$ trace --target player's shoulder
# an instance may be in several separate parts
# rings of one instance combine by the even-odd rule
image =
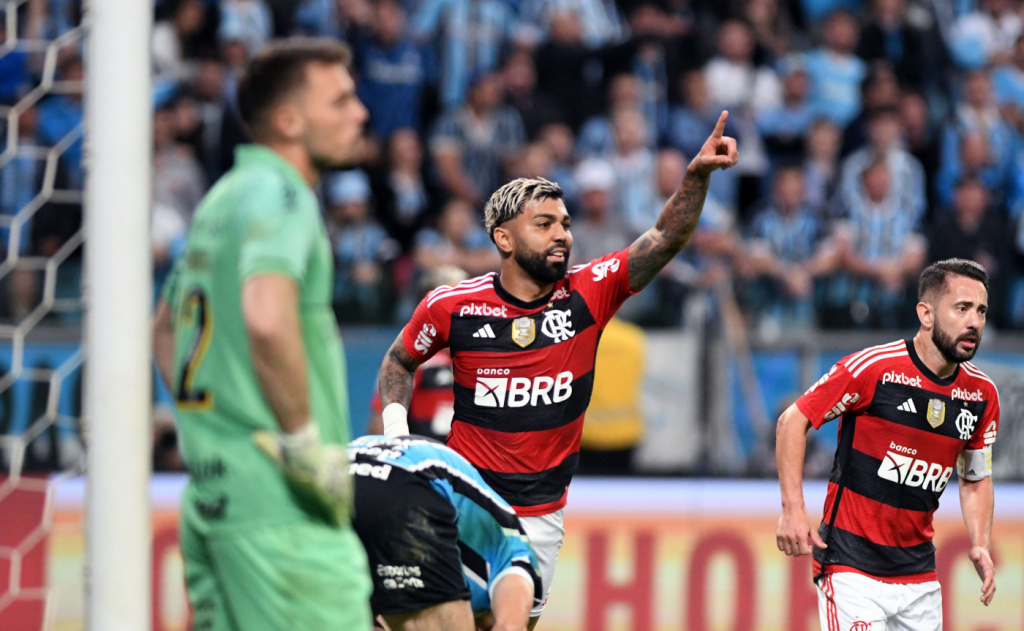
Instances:
[[[442,308],[450,310],[455,308],[461,301],[483,298],[489,296],[495,296],[493,287],[496,274],[492,272],[461,282],[455,285],[443,285],[433,290],[423,299],[423,303],[430,309]]]
[[[244,202],[243,207],[257,214],[301,211],[306,212],[313,210],[319,212],[318,202],[312,189],[284,171],[278,164],[259,162],[250,162],[233,167],[219,182],[234,198]]]
[[[596,282],[601,281],[625,268],[628,248],[610,253],[585,263],[576,265],[568,270],[566,278],[569,283],[584,281]]]
[[[981,390],[985,399],[994,398],[998,404],[999,396],[998,389],[994,381],[970,361],[959,364],[964,377],[971,386],[972,391],[975,388]]]
[[[910,361],[905,339],[866,348],[860,351],[847,356],[840,360],[836,365],[844,368],[855,378],[879,373],[892,368],[901,366]]]

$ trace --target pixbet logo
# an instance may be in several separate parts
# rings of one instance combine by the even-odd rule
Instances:
[[[910,455],[904,455],[900,452],[916,454],[916,450],[898,445],[892,442],[877,472],[878,476],[889,481],[915,488],[920,487],[924,490],[931,490],[937,493],[941,493],[947,484],[953,472],[953,467],[944,467],[940,464],[914,458]]]
[[[981,390],[973,392],[957,388],[954,388],[951,394],[951,398],[955,400],[960,399],[958,400],[978,402],[983,401],[983,394]]]
[[[484,316],[507,317],[507,308],[505,304],[498,307],[493,307],[486,305],[469,304],[461,307],[459,313],[460,316]]]
[[[889,372],[884,374],[881,381],[883,384],[888,383],[896,383],[920,388],[922,385],[921,377],[908,377],[902,373],[898,373],[894,371]]]
[[[414,343],[414,346],[417,351],[424,354],[427,353],[437,333],[436,329],[431,323],[426,323],[418,335]]]
[[[620,262],[617,258],[592,265],[592,269],[595,281],[600,281],[607,277],[611,273],[617,272],[620,268]]]
[[[542,400],[545,405],[563,402],[571,396],[573,375],[570,371],[560,372],[555,378],[547,376],[537,376],[532,379],[523,377],[507,378],[478,377],[474,397],[474,404],[481,407],[501,408],[505,407],[514,408],[525,407],[526,405],[537,406]]]
[[[843,397],[824,417],[825,422],[830,421],[844,413],[856,403],[859,399],[859,393],[846,393]]]

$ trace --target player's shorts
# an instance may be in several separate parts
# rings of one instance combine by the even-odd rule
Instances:
[[[564,520],[564,508],[546,515],[520,517],[521,524],[532,545],[539,562],[543,592],[542,602],[531,611],[531,617],[537,617],[541,615],[547,602],[550,593],[557,560],[565,533],[563,526]]]
[[[819,617],[822,631],[942,631],[942,601],[940,584],[936,581],[910,584],[899,584],[882,582],[854,572],[841,572],[827,575],[819,581],[818,590]]]
[[[458,543],[457,511],[450,502],[432,487],[427,479],[393,466],[386,480],[365,476],[353,476],[355,487],[355,514],[353,526],[364,545],[370,563],[373,591],[370,603],[374,614],[388,615],[415,612],[450,601],[469,600],[471,595],[463,574]]]
[[[364,550],[352,528],[339,529],[310,521],[237,528],[203,536],[183,519],[180,540],[185,563],[186,586],[193,611],[192,630],[197,631],[322,631],[326,629],[372,629],[372,617],[368,604],[371,588]]]

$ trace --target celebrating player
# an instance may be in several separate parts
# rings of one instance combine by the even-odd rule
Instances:
[[[850,628],[932,630],[942,629],[941,589],[936,577],[932,517],[955,466],[960,477],[960,503],[972,546],[968,554],[982,582],[982,601],[987,607],[995,592],[994,569],[989,547],[994,505],[990,455],[999,424],[999,399],[994,383],[970,362],[978,349],[986,321],[988,276],[982,265],[961,259],[950,259],[930,265],[920,275],[917,311],[922,327],[912,339],[869,348],[844,358],[781,415],[777,429],[777,458],[784,510],[777,527],[777,546],[788,555],[813,554],[821,627],[830,631]],[[815,529],[806,511],[801,488],[806,432],[838,417],[839,441],[820,526]]]
[[[532,606],[540,601],[541,587],[536,558],[513,509],[494,493],[466,460],[447,447],[423,438],[366,436],[349,443],[356,502],[353,526],[365,545],[373,572],[374,590],[371,602],[373,613],[383,615],[391,631],[473,631],[477,626],[495,631],[525,631]]]
[[[348,520],[351,497],[344,447],[349,434],[342,348],[331,306],[333,256],[312,188],[324,167],[351,164],[361,155],[362,128],[369,115],[355,94],[347,49],[335,41],[295,39],[269,45],[251,61],[237,88],[239,108],[257,144],[238,148],[235,167],[215,185],[196,211],[187,246],[157,308],[154,344],[161,372],[175,395],[183,454],[191,475],[182,506],[181,542],[194,629],[225,630],[321,631],[325,629],[367,629],[373,626],[368,601],[372,589],[364,551]]]
[[[562,510],[577,461],[583,417],[591,396],[596,349],[601,331],[627,297],[641,290],[686,244],[697,225],[713,170],[734,166],[738,157],[735,140],[722,135],[728,114],[723,112],[711,136],[691,162],[680,186],[662,211],[656,225],[627,248],[568,270],[572,241],[570,221],[559,186],[546,180],[519,178],[499,188],[485,205],[485,225],[501,256],[501,271],[433,291],[420,304],[382,363],[379,386],[385,434],[408,434],[407,419],[415,369],[443,347],[450,348],[455,373],[455,414],[447,445],[471,462],[490,486],[518,511],[540,563],[545,599],[550,592],[555,563],[563,539]],[[533,626],[543,607],[543,603],[533,609]]]

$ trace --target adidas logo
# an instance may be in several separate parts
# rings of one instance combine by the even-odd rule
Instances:
[[[477,331],[477,332],[473,334],[473,338],[488,338],[492,339],[496,337],[492,330],[490,324],[486,324]]]
[[[917,413],[912,397],[902,404],[898,406],[898,410],[906,412]]]

